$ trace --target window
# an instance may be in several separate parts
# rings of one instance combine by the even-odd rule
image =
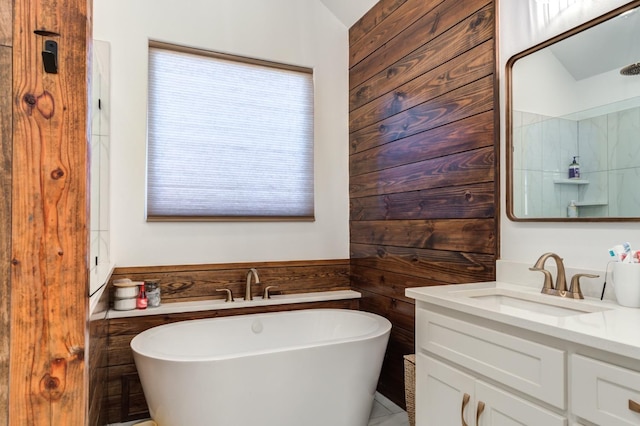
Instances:
[[[277,220],[281,219],[312,220],[314,211],[313,176],[313,77],[312,70],[162,44],[153,42],[149,50],[149,64],[147,174],[147,220]]]

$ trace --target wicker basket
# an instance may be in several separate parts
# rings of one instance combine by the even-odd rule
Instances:
[[[415,354],[413,354],[404,356],[404,369],[405,391],[405,395],[406,407],[410,426],[415,426]]]

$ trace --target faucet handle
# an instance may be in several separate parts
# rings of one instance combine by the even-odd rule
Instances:
[[[553,295],[557,294],[556,290],[553,287],[553,282],[551,273],[545,269],[538,267],[530,267],[529,270],[534,271],[542,272],[544,275],[544,280],[543,287],[541,293]]]
[[[277,288],[279,286],[273,285],[269,285],[271,286],[266,286],[264,289],[263,295],[263,299],[271,299],[271,296],[269,290],[273,288]]]
[[[234,302],[234,298],[231,290],[229,289],[216,289],[216,291],[222,292],[226,292],[226,297],[225,302]]]
[[[581,289],[580,284],[580,277],[594,278],[598,278],[600,275],[588,274],[584,274],[577,274],[572,277],[569,290],[568,297],[576,299],[584,299]]]

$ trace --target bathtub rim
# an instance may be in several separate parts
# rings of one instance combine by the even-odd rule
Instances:
[[[384,336],[389,336],[392,326],[391,322],[386,318],[378,314],[359,310],[332,308],[309,308],[297,310],[259,313],[210,318],[186,320],[156,326],[148,329],[134,336],[129,345],[134,355],[134,360],[139,356],[153,360],[180,363],[199,362],[211,362],[220,361],[272,354],[288,351],[294,351],[347,343],[352,343],[375,339]],[[277,315],[297,314],[314,311],[321,312],[338,312],[342,314],[366,316],[376,321],[378,326],[373,330],[366,333],[339,338],[322,340],[312,343],[286,345],[281,347],[229,353],[229,354],[197,356],[180,355],[182,356],[169,355],[148,350],[141,350],[139,342],[143,340],[145,333],[149,335],[161,329],[167,329],[182,326],[186,323],[201,322],[218,322],[238,320],[242,317],[250,317],[254,318]]]

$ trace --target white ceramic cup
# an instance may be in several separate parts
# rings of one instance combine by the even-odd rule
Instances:
[[[613,264],[612,280],[615,294],[618,304],[623,306],[636,308],[640,307],[640,263],[626,263],[618,262]]]

